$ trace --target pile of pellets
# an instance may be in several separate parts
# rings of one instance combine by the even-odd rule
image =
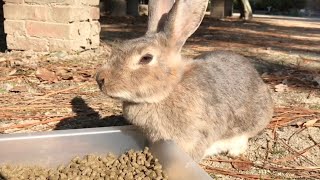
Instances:
[[[162,167],[157,158],[154,158],[147,147],[142,151],[137,151],[131,150],[117,157],[110,153],[105,156],[87,155],[82,158],[78,157],[73,158],[69,164],[65,166],[62,165],[55,169],[46,169],[38,167],[33,167],[11,166],[10,165],[0,166],[0,180],[21,180],[25,179],[32,180],[65,180],[69,179],[76,180],[166,180],[168,179],[167,175],[163,172]]]

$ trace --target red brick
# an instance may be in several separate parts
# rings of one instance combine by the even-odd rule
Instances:
[[[20,4],[24,2],[24,0],[4,0],[5,3],[11,3]]]
[[[25,0],[26,3],[35,4],[46,4],[63,5],[82,5],[95,6],[99,6],[100,0]],[[7,0],[10,1],[18,1],[18,0]],[[23,1],[24,0],[20,0],[19,1]]]
[[[79,22],[81,23],[76,23],[76,26],[73,26],[77,29],[74,29],[74,32],[78,32],[77,34],[78,38],[83,37],[89,37],[91,32],[91,26],[90,22]]]
[[[6,34],[18,36],[24,36],[26,35],[25,22],[22,20],[5,20],[4,23],[4,30]]]
[[[100,15],[99,8],[97,7],[85,7],[55,6],[51,7],[46,5],[33,5],[19,4],[21,5],[15,4],[6,4],[2,7],[4,7],[4,16],[6,19],[17,20],[33,20],[42,21],[65,22],[70,22],[79,21],[92,20],[99,19]]]
[[[80,19],[77,20],[87,21],[85,20],[96,20],[100,18],[100,9],[97,7],[87,7],[83,8],[79,11],[77,12],[73,12],[75,13],[74,16],[76,16]]]
[[[37,4],[52,4],[57,5],[55,4],[64,5],[73,5],[78,4],[78,0],[25,0],[26,3]]]
[[[26,24],[26,28],[28,36],[41,37],[55,38],[68,39],[72,39],[73,35],[74,37],[73,25],[71,24],[51,23],[45,22],[27,21]]]
[[[98,21],[95,21],[91,22],[91,32],[90,36],[92,36],[99,35],[101,30],[101,27],[99,22]]]
[[[74,38],[88,38],[93,36],[101,34],[100,33],[100,23],[98,21],[94,21],[90,22],[84,21],[86,22],[81,22],[73,23],[74,26],[73,26]]]
[[[48,19],[48,8],[47,6],[33,5],[24,5],[10,4],[6,4],[3,6],[4,12],[4,18],[14,20],[33,20],[44,21]]]
[[[50,39],[49,42],[49,50],[51,51],[70,50],[76,51],[85,49],[96,48],[99,46],[100,41],[99,36],[96,36],[92,38],[83,38],[75,40],[68,40]]]
[[[47,41],[46,39],[42,39],[29,37],[15,36],[9,35],[6,37],[7,43],[7,45],[8,49],[19,50],[26,50],[43,51],[48,51]]]
[[[98,6],[100,2],[100,0],[81,0],[82,2],[82,4],[93,6]]]
[[[91,7],[89,10],[90,14],[89,12],[90,15],[89,18],[94,20],[98,20],[100,17],[100,9],[97,7]]]
[[[97,15],[97,10],[95,9],[91,9],[94,7],[79,7],[61,6],[56,6],[51,8],[51,19],[56,22],[67,22],[82,21],[96,19],[98,18],[99,19],[100,14]],[[97,8],[98,10],[98,14],[99,12],[99,8]]]
[[[78,18],[74,15],[75,13],[75,11],[80,11],[81,8],[77,8],[65,6],[54,6],[56,7],[52,7],[52,9],[50,11],[50,17],[53,21],[58,22],[70,22],[78,20],[76,19]]]
[[[50,11],[50,16],[51,20],[52,20],[56,22],[68,22],[75,21],[76,19],[73,14],[75,13],[72,11],[76,11],[81,8],[77,8],[65,6],[54,6],[56,7],[52,7],[52,9]]]
[[[80,45],[76,42],[78,41],[72,40],[66,40],[54,39],[50,39],[49,42],[49,50],[52,51],[69,50],[78,50],[80,49]]]
[[[91,39],[92,42],[91,47],[98,47],[100,44],[100,36],[98,35],[94,35],[96,36],[92,36]]]
[[[91,40],[88,38],[83,38],[79,40],[78,40],[80,47],[84,49],[88,49],[89,46],[90,48],[91,44]]]
[[[95,48],[99,46],[100,40],[99,36],[93,36],[91,37],[82,37],[78,40],[79,42],[79,44],[81,47],[86,49]]]

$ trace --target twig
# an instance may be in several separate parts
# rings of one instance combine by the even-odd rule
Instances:
[[[317,144],[319,144],[312,136],[311,134],[308,134],[308,138],[316,145]]]
[[[10,107],[0,107],[0,111],[11,111],[28,110],[36,109],[38,110],[43,109],[43,110],[47,109],[51,109],[56,108],[56,109],[61,108],[69,108],[73,105],[67,104],[58,104],[60,105],[52,104],[44,104],[38,105],[39,104],[35,105],[22,106]]]
[[[45,99],[53,95],[58,94],[60,93],[69,91],[80,88],[89,84],[90,83],[87,83],[77,86],[70,87],[62,90],[52,92],[40,97],[36,98],[35,99],[28,102],[27,101],[27,105],[28,105],[41,99]]]
[[[309,121],[305,119],[301,119],[301,118],[312,117],[320,115],[320,111],[302,108],[280,108],[276,108],[275,111],[276,115],[270,123],[269,122],[268,128],[273,128],[286,126],[290,125],[294,125],[297,122],[304,122]]]
[[[243,163],[253,165],[255,164],[251,161],[240,160],[238,159],[234,160],[222,159],[217,159],[207,158],[203,160],[212,161],[219,162],[234,163]]]
[[[31,110],[35,109],[40,110],[53,109],[53,108],[57,109],[66,108],[70,108],[73,106],[70,104],[58,104],[60,105],[54,104],[31,104],[27,106],[23,106],[7,107],[0,107],[0,111],[18,111]],[[89,106],[92,108],[100,108],[97,106]]]
[[[288,148],[287,149],[295,154],[295,155],[303,157],[305,160],[305,161],[314,166],[317,166],[314,162],[308,159],[308,158],[301,154],[299,154],[299,152],[294,149],[288,145],[288,144],[283,141],[285,140],[280,139],[280,142],[284,145],[286,145],[284,146]]]
[[[264,166],[268,161],[269,155],[269,142],[271,142],[267,139],[266,138],[267,143],[266,144],[266,150],[265,157],[263,163]]]
[[[306,113],[318,113],[319,115],[320,111],[320,110],[315,110],[303,108],[299,107],[300,108],[294,107],[278,107],[280,108],[276,108],[275,111],[276,112],[280,112],[287,111],[293,113],[298,113],[298,114],[303,112]]]
[[[11,76],[7,77],[4,77],[0,78],[0,81],[7,81],[12,79],[19,78],[19,76]]]
[[[309,150],[313,148],[313,147],[320,146],[320,144],[316,144],[314,145],[313,145],[303,150],[298,152],[293,155],[292,155],[279,159],[274,160],[271,162],[275,163],[288,161],[298,157],[302,155],[308,151]]]
[[[204,160],[218,162],[232,163],[236,162],[241,163],[246,163],[251,165],[254,167],[267,170],[293,174],[298,177],[293,177],[295,178],[299,178],[314,177],[319,178],[320,176],[319,171],[320,173],[320,167],[316,166],[306,167],[286,167],[276,164],[277,166],[278,167],[264,164],[266,163],[257,163],[259,162],[253,163],[252,161],[236,160],[232,160],[214,159],[206,159]],[[251,177],[249,177],[247,177],[247,174],[240,174],[233,171],[231,171],[223,169],[218,169],[219,170],[223,170],[223,172],[217,171],[219,172],[213,172],[211,173],[216,173],[237,177],[244,178],[246,179]],[[316,172],[318,174],[308,174],[312,172]],[[213,167],[209,167],[216,170],[217,168]],[[256,177],[252,177],[250,178],[252,179],[256,179]],[[238,174],[236,175],[238,176],[234,176],[234,173]],[[210,166],[205,166],[206,169]],[[270,162],[271,165],[274,162]],[[252,176],[256,176],[258,175],[254,175]],[[263,178],[267,178],[269,177],[265,177]]]
[[[204,166],[204,170],[209,173],[214,173],[219,174],[226,175],[239,178],[248,179],[253,179],[266,180],[270,180],[281,179],[279,178],[272,177],[261,175],[245,174],[232,171],[220,168],[205,166],[207,165],[201,165]]]
[[[295,135],[298,134],[307,129],[306,127],[302,127],[304,128],[297,130],[299,131],[295,131],[292,135],[291,134],[287,141],[290,142],[291,138]]]
[[[3,132],[9,129],[21,128],[32,127],[37,125],[46,124],[52,122],[60,121],[64,120],[68,120],[66,119],[71,118],[75,116],[67,116],[65,117],[60,117],[47,120],[37,122],[29,123],[21,124],[13,125],[6,127],[0,128],[0,132]]]
[[[21,115],[13,115],[3,114],[5,115],[0,114],[0,118],[13,118],[11,119],[5,119],[6,121],[11,120],[9,121],[21,120],[36,119],[41,119],[50,118],[61,117],[61,115],[56,115],[46,116],[48,115],[44,116],[37,116]]]

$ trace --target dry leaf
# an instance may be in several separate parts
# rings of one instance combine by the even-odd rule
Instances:
[[[5,67],[0,67],[0,76],[2,77],[3,76],[7,76],[9,74],[10,70],[9,68]]]
[[[231,162],[232,167],[238,170],[246,171],[251,169],[252,165],[252,162],[244,157],[239,157],[235,159],[233,160],[235,161]]]
[[[84,78],[91,78],[92,77],[91,73],[87,72],[80,72],[82,73],[78,73]]]
[[[58,80],[58,79],[55,73],[44,68],[38,68],[35,74],[38,79],[39,77],[39,79],[44,81],[48,81],[50,83],[59,81]]]
[[[10,76],[15,75],[17,71],[17,69],[14,69],[7,74]]]
[[[74,76],[73,79],[75,82],[86,82],[87,80],[87,79],[81,76]]]
[[[68,73],[70,72],[66,69],[61,67],[58,67],[55,71],[56,75],[59,76],[63,75],[67,73]]]
[[[56,75],[60,77],[61,79],[66,80],[72,80],[73,78],[73,74],[68,70],[64,68],[57,68],[56,73]]]
[[[307,127],[311,127],[319,120],[317,119],[313,119],[315,120],[310,120],[304,123],[304,126]]]
[[[6,58],[2,57],[0,59],[0,64],[2,62],[6,62],[8,60]]]
[[[238,170],[246,171],[251,169],[252,165],[252,164],[251,162],[247,162],[243,161],[245,162],[233,162],[231,163],[232,167]]]
[[[64,74],[60,76],[62,78],[60,79],[67,80],[72,80],[73,79],[73,75],[70,73],[66,74]]]
[[[281,84],[276,85],[275,87],[275,91],[278,92],[283,92],[287,90],[288,88],[288,86],[284,84],[281,83]]]
[[[299,125],[299,127],[303,125],[305,123],[301,122],[298,122],[296,123],[298,127]]]

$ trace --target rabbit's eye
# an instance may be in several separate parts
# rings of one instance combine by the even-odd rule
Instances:
[[[148,64],[152,61],[153,57],[151,54],[147,54],[145,55],[140,59],[139,64],[144,64],[142,65],[147,64]]]

